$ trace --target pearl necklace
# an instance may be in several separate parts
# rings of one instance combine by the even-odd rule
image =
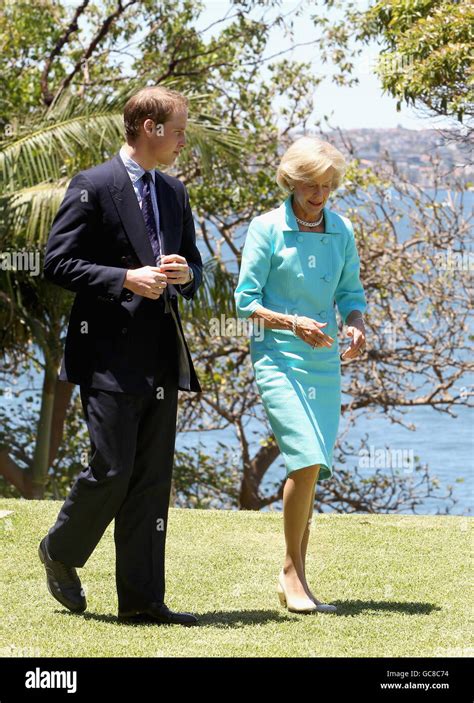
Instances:
[[[304,225],[302,226],[315,227],[319,225],[320,225],[322,221],[324,216],[324,212],[322,212],[320,217],[318,221],[312,222],[307,222],[299,218],[298,218],[295,213],[295,217],[298,223]]]

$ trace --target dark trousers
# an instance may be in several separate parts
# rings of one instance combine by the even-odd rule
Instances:
[[[168,355],[159,359],[154,392],[147,395],[135,395],[80,386],[80,392],[91,443],[91,457],[88,467],[79,474],[59,513],[56,523],[48,532],[47,545],[52,557],[70,566],[83,567],[110,523],[115,517],[114,534],[116,561],[116,582],[119,612],[140,609],[152,603],[164,603],[165,581],[165,546],[175,444],[178,388],[178,365],[175,345],[167,343]]]

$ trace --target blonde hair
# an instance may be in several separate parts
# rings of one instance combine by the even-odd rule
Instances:
[[[150,86],[142,89],[128,99],[125,105],[123,114],[124,120],[125,134],[128,141],[132,141],[138,137],[144,120],[148,118],[153,120],[156,125],[165,123],[172,113],[177,112],[186,111],[188,107],[188,101],[187,97],[177,91],[160,86]]]
[[[330,143],[316,137],[305,136],[298,139],[286,150],[281,159],[276,175],[276,182],[281,189],[289,195],[295,182],[303,182],[310,185],[331,167],[333,170],[331,186],[331,190],[337,189],[341,183],[347,167],[345,159],[342,153]]]

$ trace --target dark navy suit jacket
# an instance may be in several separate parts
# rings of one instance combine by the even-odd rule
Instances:
[[[148,299],[123,288],[126,269],[155,265],[155,259],[132,183],[118,152],[113,158],[73,177],[53,222],[46,247],[44,266],[45,279],[76,293],[70,316],[59,379],[106,390],[141,394],[153,388],[158,354],[167,341],[165,320],[174,322],[173,331],[177,336],[179,364],[179,389],[197,392],[202,390],[191,359],[179,315],[177,292],[190,300],[202,281],[202,260],[196,244],[195,228],[186,187],[180,180],[157,170],[155,179],[164,254],[176,253],[185,257],[194,274],[194,282],[185,288],[168,284],[171,312],[163,316],[164,301],[162,296],[156,300]]]

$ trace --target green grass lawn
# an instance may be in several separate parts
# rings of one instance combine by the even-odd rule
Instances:
[[[77,571],[87,594],[88,610],[79,616],[71,613],[52,598],[47,591],[44,570],[37,556],[38,543],[56,519],[61,502],[0,499],[1,568],[0,573],[0,656],[215,657],[298,657],[385,657],[422,656],[435,657],[472,656],[474,651],[470,623],[472,595],[470,591],[472,519],[453,516],[404,516],[315,514],[309,548],[307,576],[317,598],[338,605],[336,614],[293,615],[279,605],[276,590],[277,576],[283,560],[282,513],[171,509],[166,550],[167,560],[167,606],[192,612],[200,617],[199,626],[189,627],[118,623],[114,568],[113,522],[85,566]]]

